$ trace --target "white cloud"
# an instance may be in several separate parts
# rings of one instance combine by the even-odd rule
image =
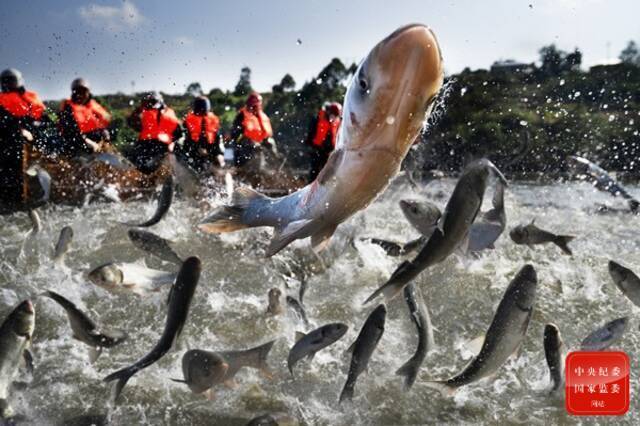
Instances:
[[[134,29],[145,21],[145,18],[132,1],[124,0],[120,7],[114,6],[107,6],[95,4],[90,4],[79,8],[78,13],[82,20],[87,24],[93,27],[98,28],[105,29],[112,32],[116,32]]]

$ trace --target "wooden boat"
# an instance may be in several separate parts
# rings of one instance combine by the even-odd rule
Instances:
[[[95,158],[72,159],[47,156],[33,149],[28,152],[25,170],[35,163],[50,174],[51,182],[50,203],[80,205],[89,200],[119,200],[124,201],[149,197],[156,189],[172,172],[170,162],[165,160],[156,171],[150,174],[144,174],[134,167],[121,168]],[[226,168],[213,173],[206,173],[196,178],[198,182],[213,181],[214,186],[225,189],[225,175],[228,171],[234,179],[234,186],[249,185],[268,195],[283,195],[304,186],[306,182],[282,166],[277,169],[265,167],[254,167],[256,164],[240,169]],[[37,179],[29,176],[25,183],[25,199],[28,203],[40,199],[42,192]],[[104,150],[125,162],[123,157],[112,148]]]

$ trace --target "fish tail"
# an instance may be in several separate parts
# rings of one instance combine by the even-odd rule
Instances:
[[[404,377],[404,386],[405,390],[409,390],[415,382],[420,366],[416,359],[412,358],[402,366],[396,371],[396,375]]]
[[[387,255],[395,257],[399,256],[403,254],[403,247],[401,244],[391,241],[375,238],[370,238],[369,241],[373,244],[380,246],[384,250]]]
[[[269,198],[248,187],[242,187],[235,190],[232,196],[231,204],[217,208],[213,213],[201,221],[198,227],[203,231],[209,233],[221,233],[230,232],[255,226],[246,216],[247,210],[252,210],[261,206],[268,202]]]
[[[344,400],[350,401],[353,399],[354,393],[354,387],[355,383],[349,380],[345,383],[345,385],[340,395],[339,400],[340,405]]]
[[[568,247],[568,243],[574,239],[576,237],[572,236],[557,236],[554,240],[554,244],[556,244],[565,254],[572,255],[572,250]]]
[[[177,383],[187,384],[186,380],[170,378],[168,379],[170,380]]]
[[[456,387],[450,385],[445,381],[428,381],[423,383],[425,385],[430,388],[437,390],[441,393],[441,395],[446,397],[450,397],[454,395],[457,389]]]
[[[267,359],[270,352],[276,340],[271,341],[264,344],[248,350],[251,354],[255,356],[255,367],[268,373],[269,369],[267,363]]]
[[[405,272],[410,265],[410,261],[404,261],[396,270],[385,284],[383,285],[367,298],[363,304],[367,304],[379,296],[383,294],[387,302],[397,296],[409,282],[413,278],[412,276],[406,277]]]
[[[130,368],[126,368],[115,372],[109,375],[102,380],[105,382],[110,382],[116,380],[117,381],[112,389],[112,399],[115,403],[117,401],[123,389],[128,381],[138,370]]]

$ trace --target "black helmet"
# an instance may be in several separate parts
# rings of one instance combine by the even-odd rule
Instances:
[[[150,108],[159,108],[164,105],[164,101],[162,95],[156,91],[152,91],[144,94],[142,100],[143,104]]]
[[[193,104],[193,111],[197,114],[203,114],[208,112],[211,110],[211,106],[210,101],[207,97],[203,96],[199,96],[194,99]]]
[[[82,78],[77,78],[72,81],[71,86],[71,90],[74,91],[81,88],[85,88],[86,90],[90,90],[90,86],[87,80],[86,80]]]
[[[5,82],[15,81],[16,86],[19,87],[24,85],[24,81],[22,75],[20,71],[14,68],[9,68],[4,70],[0,74],[0,79],[4,85]]]

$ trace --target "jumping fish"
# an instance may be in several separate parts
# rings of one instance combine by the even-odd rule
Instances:
[[[564,383],[564,358],[566,349],[560,335],[560,331],[556,325],[550,323],[545,326],[543,340],[546,361],[549,368],[552,385],[552,393],[562,388]]]
[[[130,240],[136,247],[153,255],[165,261],[178,264],[182,263],[181,259],[170,246],[169,241],[150,232],[143,230],[134,228],[128,230],[128,235]]]
[[[273,255],[295,240],[310,237],[313,248],[320,249],[327,244],[339,224],[367,206],[387,187],[391,178],[397,174],[403,159],[423,128],[426,119],[430,114],[443,82],[443,68],[440,48],[432,31],[424,26],[415,24],[400,28],[376,45],[359,66],[345,96],[343,119],[335,149],[331,154],[327,163],[314,182],[299,191],[281,198],[269,198],[249,188],[239,188],[234,193],[231,206],[220,207],[198,225],[202,231],[213,233],[229,232],[251,227],[268,226],[276,228],[266,255]]]
[[[88,273],[88,278],[91,282],[104,289],[114,293],[123,292],[131,292],[138,295],[143,296],[147,295],[151,292],[158,292],[164,287],[168,287],[175,281],[177,274],[172,272],[168,272],[152,269],[137,263],[112,263],[110,262],[97,267]]]
[[[288,368],[293,376],[293,368],[297,362],[306,357],[311,361],[317,352],[331,345],[340,339],[348,331],[348,326],[341,323],[332,323],[325,325],[306,334],[302,334],[300,338],[291,349],[288,356],[287,363]]]
[[[165,355],[174,345],[180,334],[187,319],[191,302],[197,286],[201,271],[201,261],[196,257],[190,257],[182,264],[175,283],[170,292],[168,300],[168,311],[164,330],[160,339],[149,353],[132,365],[112,373],[103,379],[106,383],[117,380],[114,390],[114,401],[117,400],[122,390],[130,378],[139,371],[153,364]]]
[[[150,219],[142,223],[127,222],[122,224],[129,226],[142,227],[149,227],[159,223],[168,211],[172,203],[173,197],[173,180],[172,176],[168,176],[163,183],[161,191],[158,197],[156,212],[154,214]]]
[[[27,366],[32,368],[32,357],[29,351],[35,325],[35,312],[32,304],[28,299],[20,304],[11,312],[0,326],[0,420],[6,419],[12,417],[13,411],[8,402],[9,391],[12,381],[18,370],[20,362],[23,358],[27,361]]]
[[[609,261],[608,267],[610,275],[612,278],[616,286],[621,290],[623,294],[627,296],[635,305],[640,307],[640,278],[631,270],[613,261]]]
[[[70,248],[74,233],[73,234],[73,230],[70,226],[66,226],[62,228],[60,233],[59,238],[54,249],[53,258],[54,262],[59,263],[63,261],[64,257]]]
[[[475,357],[461,373],[445,381],[425,382],[427,386],[437,389],[444,395],[451,395],[460,387],[469,384],[493,374],[515,353],[523,341],[531,318],[536,297],[537,278],[535,269],[530,265],[525,265],[514,278],[507,288],[487,332],[479,354]]]
[[[567,255],[572,255],[572,251],[567,244],[576,237],[565,235],[557,235],[539,228],[535,224],[535,220],[531,220],[533,221],[527,225],[518,225],[510,231],[510,238],[517,244],[522,244],[531,246],[538,244],[544,244],[550,242],[556,245]]]
[[[620,340],[626,329],[628,321],[628,317],[622,317],[609,322],[602,327],[589,334],[581,343],[580,349],[584,351],[601,351],[606,349]]]

